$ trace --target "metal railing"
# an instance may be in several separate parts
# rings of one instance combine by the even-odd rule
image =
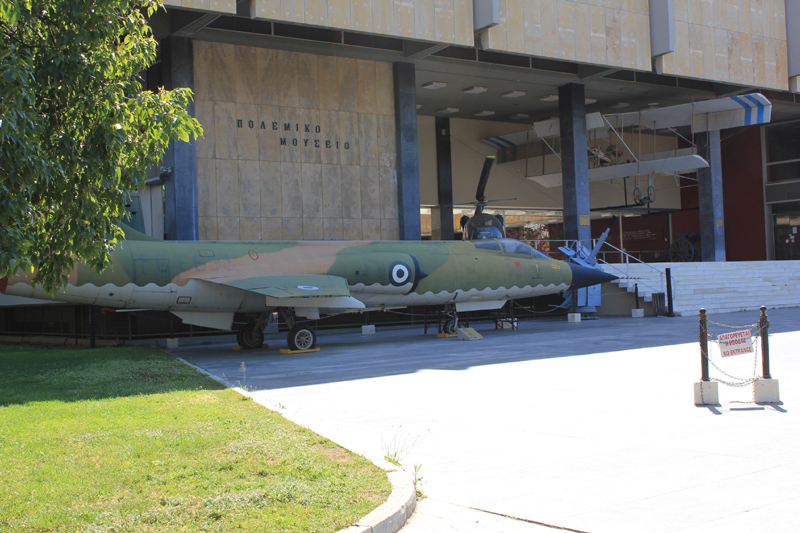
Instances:
[[[609,263],[602,259],[598,258],[598,262],[602,262],[607,268],[621,274],[626,278],[630,278],[630,272],[628,267],[632,262],[644,265],[649,269],[659,274],[660,286],[658,290],[643,281],[638,281],[639,284],[649,288],[653,292],[665,293],[665,288],[664,271],[653,266],[610,244],[605,243],[605,245],[614,250],[625,258],[624,263]],[[616,265],[625,266],[622,268]]]
[[[636,257],[629,252],[618,248],[606,242],[602,248],[610,248],[601,250],[598,254],[598,263],[605,265],[616,274],[620,277],[631,278],[628,268],[628,265],[632,263],[638,263],[643,265],[659,274],[660,284],[659,290],[644,282],[639,281],[639,284],[650,289],[653,292],[665,292],[665,272]],[[535,240],[525,241],[539,251],[555,259],[566,260],[567,258],[557,248],[564,246],[568,247],[577,241],[573,240],[547,240],[541,239]],[[623,260],[618,263],[610,263],[605,259],[609,254],[619,255]],[[596,240],[592,240],[592,245],[596,245]],[[622,268],[616,265],[621,265],[625,267]],[[647,252],[635,252],[641,254]]]

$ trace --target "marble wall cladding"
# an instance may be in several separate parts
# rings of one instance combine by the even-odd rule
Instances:
[[[643,70],[651,70],[649,23],[649,2],[645,0],[500,0],[500,24],[481,33],[481,42],[486,49],[528,54],[543,57]]]
[[[675,52],[657,58],[651,58],[649,0],[499,0],[500,24],[481,33],[480,38],[485,49],[527,54],[542,57],[650,71],[654,59],[657,71],[668,74],[785,90],[789,88],[786,41],[785,2],[794,0],[673,0],[675,26]]]
[[[355,219],[342,219],[342,234],[344,240],[361,240],[364,238],[362,228],[362,219],[359,218]]]
[[[239,217],[217,217],[217,239],[226,241],[235,240],[241,240],[241,234],[240,221]]]
[[[205,128],[205,136],[197,142],[199,238],[203,239],[248,240],[310,239],[380,239],[399,235],[397,193],[394,101],[391,64],[198,41],[194,42],[196,115]],[[321,20],[324,1],[305,1],[305,13]],[[455,0],[431,0],[431,5],[451,10]],[[278,2],[279,9],[295,10],[293,2]],[[387,0],[371,0],[388,8]]]
[[[381,240],[381,219],[362,219],[362,234],[364,240]]]
[[[380,169],[376,166],[360,166],[361,205],[362,219],[380,219],[381,215],[380,180]]]
[[[673,7],[675,26],[676,48],[675,52],[654,59],[657,72],[669,74],[783,90],[789,90],[785,12],[785,0],[674,0]]]
[[[281,163],[275,162],[261,161],[259,164],[259,191],[261,198],[261,216],[269,218],[283,218],[283,201]]]
[[[213,217],[217,215],[217,200],[216,167],[214,159],[202,159],[198,158],[197,172],[198,204],[198,217]]]
[[[340,240],[344,239],[343,226],[343,219],[326,219],[323,220],[323,240]],[[396,223],[394,226],[397,227]]]
[[[260,190],[261,186],[259,162],[250,160],[240,160],[238,166],[239,188],[239,212],[242,217],[260,217],[261,213],[261,194]]]
[[[250,6],[251,18],[290,22],[347,30],[469,46],[473,46],[473,21],[472,2],[465,0],[252,0]],[[179,0],[181,1],[214,2],[219,0]],[[231,3],[235,0],[224,0]]]
[[[344,219],[360,219],[362,216],[361,199],[361,184],[360,167],[356,166],[349,166],[341,165],[341,172],[342,215]]]

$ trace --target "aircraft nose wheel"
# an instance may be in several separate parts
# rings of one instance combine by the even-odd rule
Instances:
[[[314,348],[316,344],[316,334],[310,327],[300,324],[293,326],[288,335],[288,344],[290,349],[294,351],[305,350],[309,350]]]
[[[457,333],[458,327],[458,318],[457,317],[446,320],[443,327],[443,333],[452,335]]]
[[[237,329],[237,343],[245,350],[256,349],[262,347],[264,340],[264,333],[263,329],[258,327],[254,324],[248,324]]]

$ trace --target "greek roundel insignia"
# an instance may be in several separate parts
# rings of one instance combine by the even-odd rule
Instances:
[[[392,285],[397,286],[405,285],[411,281],[411,272],[408,266],[404,262],[393,262],[390,268],[390,281]]]
[[[321,290],[320,287],[313,286],[309,285],[299,285],[295,287],[300,290],[309,291],[317,291]]]

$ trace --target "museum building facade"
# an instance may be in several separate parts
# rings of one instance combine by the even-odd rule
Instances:
[[[205,135],[193,143],[176,143],[166,158],[167,175],[155,171],[141,199],[147,232],[170,239],[232,240],[383,239],[458,238],[460,216],[469,212],[484,157],[497,156],[487,193],[494,211],[505,215],[514,237],[584,239],[598,236],[612,214],[622,218],[608,242],[655,259],[681,234],[703,235],[703,260],[795,258],[800,250],[793,241],[800,223],[800,88],[800,6],[778,0],[169,0],[151,22],[160,44],[160,62],[147,73],[147,87],[190,87],[196,96],[191,110],[204,127]],[[670,131],[625,124],[625,116],[644,110],[761,92],[773,104],[770,123],[723,130],[716,136],[679,127]],[[628,160],[643,160],[688,147],[693,153],[720,152],[708,171],[644,174],[586,182],[586,170],[603,162],[590,156],[614,145],[625,146]],[[558,117],[561,135],[537,138],[533,124]],[[508,147],[491,141],[531,131],[531,138]],[[544,186],[540,176],[561,171],[563,184]],[[604,128],[586,131],[587,115],[603,116]],[[651,188],[654,193],[645,205],[634,201],[634,192]]]

